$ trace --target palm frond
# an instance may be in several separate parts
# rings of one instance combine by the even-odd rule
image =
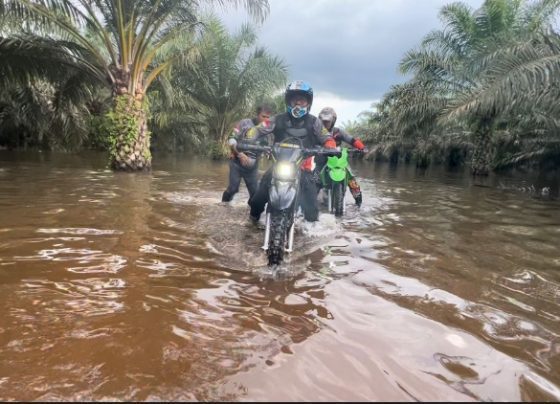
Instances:
[[[523,109],[525,105],[532,105],[536,102],[544,107],[548,105],[555,107],[555,100],[558,95],[558,81],[556,77],[560,77],[560,42],[558,38],[549,38],[550,44],[538,43],[531,41],[517,46],[513,46],[500,52],[499,57],[485,62],[488,66],[485,72],[480,79],[480,85],[473,89],[460,95],[457,100],[451,103],[447,112],[447,117],[453,119],[467,115],[485,116],[505,113],[514,109]]]

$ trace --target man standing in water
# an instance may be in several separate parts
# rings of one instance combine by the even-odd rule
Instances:
[[[231,150],[229,168],[229,183],[227,188],[223,193],[222,198],[222,202],[230,202],[238,191],[242,177],[246,185],[249,195],[249,199],[255,194],[258,184],[258,178],[257,180],[259,154],[254,152],[239,152],[236,148],[238,141],[247,141],[255,140],[258,133],[258,127],[267,125],[273,109],[268,104],[262,104],[257,107],[255,118],[241,120],[234,128],[229,137],[228,143]]]

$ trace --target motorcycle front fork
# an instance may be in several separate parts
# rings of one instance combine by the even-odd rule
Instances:
[[[265,251],[268,250],[270,234],[270,229],[271,215],[268,211],[266,214],[266,223],[265,234],[264,243],[262,247]]]
[[[268,250],[270,235],[270,230],[271,216],[270,212],[267,212],[266,217],[266,223],[264,243],[262,247],[265,251]],[[295,222],[293,219],[290,228],[288,232],[288,247],[284,250],[289,253],[293,252],[294,232],[295,226]]]
[[[291,253],[293,250],[294,232],[295,224],[293,220],[292,223],[288,232],[289,236],[288,237],[288,247],[286,250],[286,252]]]

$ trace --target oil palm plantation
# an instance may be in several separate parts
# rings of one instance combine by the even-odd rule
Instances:
[[[93,74],[82,64],[76,62],[77,57],[87,59],[88,55],[83,52],[83,48],[71,43],[28,35],[22,34],[8,38],[0,38],[0,79],[0,125],[2,129],[1,143],[5,145],[16,147],[36,147],[69,149],[78,146],[86,139],[89,115],[88,102],[92,101],[95,88],[99,87],[103,79]]]
[[[211,18],[205,24],[207,28],[204,35],[196,44],[199,54],[198,62],[173,70],[172,87],[179,90],[174,94],[175,104],[196,109],[195,113],[188,114],[182,118],[188,126],[192,127],[195,123],[191,117],[197,116],[197,122],[200,133],[198,137],[208,153],[216,157],[224,155],[226,140],[235,122],[241,118],[255,114],[252,110],[254,99],[263,94],[272,94],[275,89],[285,84],[287,77],[286,67],[280,59],[271,55],[266,49],[256,46],[256,34],[249,25],[244,25],[236,34],[230,34],[218,20]]]
[[[509,151],[499,150],[494,163],[495,168],[504,167],[530,162],[541,163],[556,161],[556,165],[560,165],[560,107],[558,103],[560,92],[557,84],[560,79],[560,36],[553,32],[535,34],[526,40],[499,50],[487,56],[484,61],[485,68],[474,87],[456,97],[448,106],[446,113],[447,117],[453,119],[460,119],[471,116],[496,116],[495,124],[496,132],[501,134],[501,140],[510,139]]]
[[[474,147],[471,162],[472,174],[488,174],[493,156],[492,136],[503,112],[511,109],[508,105],[516,105],[516,100],[525,98],[529,85],[533,94],[539,88],[547,93],[553,88],[549,85],[558,73],[553,61],[543,55],[548,51],[542,50],[542,57],[536,52],[531,55],[520,50],[539,41],[535,38],[550,37],[550,26],[560,5],[560,0],[540,0],[532,2],[521,0],[486,0],[477,11],[462,3],[453,3],[442,8],[440,16],[446,27],[442,30],[436,30],[425,37],[420,47],[407,53],[401,63],[401,70],[405,73],[411,73],[415,76],[410,83],[415,88],[411,91],[424,95],[426,86],[431,86],[429,97],[437,101],[435,111],[433,101],[399,105],[406,111],[395,111],[395,115],[427,118],[439,116],[438,125],[445,125],[461,123],[471,134]],[[527,63],[525,69],[516,69],[518,63]],[[537,76],[547,80],[530,79]],[[517,113],[522,112],[517,104]]]
[[[146,91],[161,74],[169,70],[172,65],[190,61],[196,54],[191,46],[193,38],[201,27],[197,17],[199,3],[195,0],[188,1],[168,0],[0,0],[0,17],[12,21],[21,21],[11,26],[23,26],[27,35],[60,41],[80,47],[82,52],[73,54],[74,61],[93,76],[103,78],[111,88],[113,96],[113,110],[110,117],[111,166],[120,170],[139,170],[151,168],[150,135],[147,129]],[[262,18],[268,11],[268,0],[230,0],[233,4],[243,3],[252,15]],[[216,1],[223,4],[226,0]]]

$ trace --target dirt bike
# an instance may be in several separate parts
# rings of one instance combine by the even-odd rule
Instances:
[[[263,152],[269,155],[273,160],[271,184],[269,190],[269,197],[266,210],[266,225],[264,241],[262,248],[267,252],[269,265],[277,265],[283,261],[285,252],[292,253],[294,242],[294,221],[300,201],[300,193],[302,170],[300,166],[306,158],[320,155],[329,156],[339,153],[337,149],[313,148],[305,148],[300,144],[290,143],[286,140],[271,146],[262,146],[251,144],[238,144],[238,150]]]
[[[339,155],[329,156],[327,162],[321,170],[320,177],[324,192],[326,193],[329,212],[333,213],[338,217],[344,215],[346,189],[348,185],[348,157],[349,153],[361,153],[362,151],[358,149],[349,149],[343,146]]]

